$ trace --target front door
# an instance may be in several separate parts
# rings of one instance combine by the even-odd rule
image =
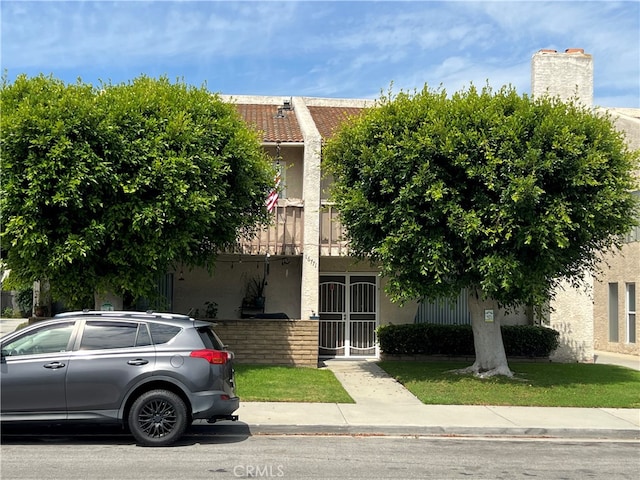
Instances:
[[[319,313],[320,317],[319,352],[320,357],[377,357],[376,339],[375,332],[378,324],[377,305],[377,276],[364,274],[337,274],[335,275],[321,275],[320,280],[320,302]]]

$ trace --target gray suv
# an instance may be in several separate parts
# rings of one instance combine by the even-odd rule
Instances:
[[[40,322],[1,338],[0,376],[1,384],[0,422],[50,421],[117,422],[127,427],[140,444],[152,446],[170,445],[179,439],[193,420],[238,420],[233,413],[239,406],[239,400],[234,391],[235,385],[232,352],[227,351],[208,322],[198,321],[183,315],[147,312],[82,311],[59,314],[51,320]]]

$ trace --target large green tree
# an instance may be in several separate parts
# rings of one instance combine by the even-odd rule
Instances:
[[[599,252],[620,245],[620,236],[628,232],[635,222],[632,189],[637,188],[632,173],[638,155],[628,151],[623,138],[607,119],[571,102],[564,103],[552,98],[533,99],[506,86],[495,93],[489,86],[479,90],[473,86],[449,96],[441,89],[382,96],[377,105],[344,125],[323,149],[324,164],[335,180],[333,192],[353,253],[381,264],[382,274],[389,278],[387,290],[392,299],[402,302],[409,299],[455,297],[467,287],[477,361],[468,370],[479,374],[510,374],[500,332],[500,316],[504,309],[546,304],[563,278],[578,286],[585,272],[597,270]],[[485,322],[485,309],[494,311],[494,322]]]
[[[48,76],[18,77],[12,84],[3,79],[1,94],[0,144],[2,159],[2,253],[15,284],[47,279],[55,296],[74,306],[97,291],[153,297],[158,277],[176,265],[213,267],[217,252],[234,243],[239,234],[249,234],[269,220],[263,201],[272,185],[273,172],[255,133],[248,129],[233,106],[225,103],[202,87],[198,88],[160,78],[141,77],[127,83],[93,86],[83,83],[67,84]]]

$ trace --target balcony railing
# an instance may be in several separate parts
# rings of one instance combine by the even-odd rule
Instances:
[[[290,201],[286,200],[280,202],[274,215],[274,222],[268,227],[259,232],[253,239],[241,238],[232,253],[255,255],[303,255],[304,227],[304,209],[301,202]],[[345,256],[349,253],[344,234],[344,230],[338,219],[338,213],[334,206],[328,203],[323,205],[320,212],[319,241],[320,255],[325,256]]]
[[[323,256],[347,256],[349,253],[347,242],[345,238],[344,228],[338,218],[338,211],[330,202],[323,202],[320,215],[320,254]]]
[[[268,253],[272,255],[300,255],[303,253],[304,223],[304,207],[298,202],[292,202],[285,200],[281,200],[276,208],[274,215],[274,221],[270,226],[260,231],[254,238],[250,239],[243,238],[239,240],[234,253],[257,255],[265,255]]]

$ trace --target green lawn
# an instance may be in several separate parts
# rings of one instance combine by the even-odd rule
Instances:
[[[418,362],[384,361],[379,363],[380,367],[400,382],[425,404],[532,406],[640,408],[640,371],[612,365],[510,362],[510,367],[515,375],[513,379],[499,378],[480,379],[470,375],[458,375],[450,370],[467,367],[469,363],[441,362]]]
[[[497,378],[479,379],[470,375],[458,375],[450,370],[466,367],[469,363],[447,362],[413,362],[388,361],[378,363],[382,368],[402,383],[425,404],[587,407],[640,408],[640,372],[620,366],[593,364],[575,364],[511,362],[510,366],[515,375],[514,379]],[[321,369],[258,365],[236,365],[237,393],[242,401],[354,403],[330,370]]]
[[[302,402],[339,403],[354,403],[353,399],[347,393],[331,371],[324,369],[302,368],[279,366],[235,364],[237,387],[236,392],[242,401]]]

